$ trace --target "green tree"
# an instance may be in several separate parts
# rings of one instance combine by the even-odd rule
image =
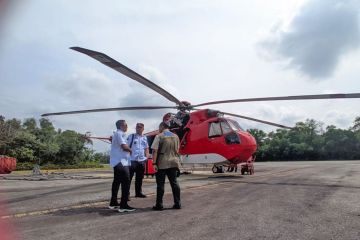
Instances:
[[[60,147],[57,141],[56,140],[57,132],[54,127],[52,123],[47,119],[43,118],[39,119],[40,127],[36,132],[37,137],[41,143],[39,154],[40,159],[42,164],[52,162],[56,157],[56,155],[60,149]]]
[[[29,119],[25,119],[23,124],[23,128],[27,131],[33,133],[34,135],[37,131],[38,130],[36,120],[33,118],[27,118]]]
[[[249,132],[255,139],[258,145],[262,145],[262,144],[267,136],[267,135],[263,130],[255,129],[248,129],[247,132]]]
[[[55,163],[60,164],[75,164],[83,160],[83,158],[82,151],[85,150],[85,140],[82,135],[70,130],[66,130],[57,135],[56,140],[59,146],[59,150],[56,155]]]
[[[16,158],[20,162],[32,162],[34,163],[39,161],[40,160],[39,155],[40,147],[41,143],[38,140],[35,135],[29,132],[25,131],[18,131],[15,137],[9,145],[9,149],[7,153],[11,156]]]
[[[300,122],[296,123],[295,128],[289,131],[289,137],[291,144],[292,142],[293,153],[295,159],[299,159],[308,160],[312,159],[313,160],[322,159],[323,155],[321,151],[323,144],[323,139],[321,135],[323,132],[322,126],[323,124],[312,119],[309,119],[304,122]]]
[[[109,153],[94,153],[94,156],[93,157],[95,161],[100,163],[105,164],[109,163]]]
[[[355,118],[354,123],[354,124],[351,129],[356,132],[360,132],[360,116],[359,116]]]
[[[326,159],[356,159],[360,157],[359,150],[360,150],[359,146],[359,142],[357,138],[356,133],[350,130],[339,129],[334,126],[328,126],[324,135],[324,151],[326,154]]]
[[[2,116],[0,116],[0,154],[5,155],[9,149],[9,144],[13,141],[15,137],[17,132],[21,130],[21,123],[19,120],[13,119],[5,121],[5,118]]]

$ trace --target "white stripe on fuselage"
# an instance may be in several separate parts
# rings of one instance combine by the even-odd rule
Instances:
[[[215,164],[216,163],[228,162],[228,160],[222,156],[218,154],[192,154],[190,155],[182,155],[182,162],[185,163],[203,164],[207,164],[211,163]]]

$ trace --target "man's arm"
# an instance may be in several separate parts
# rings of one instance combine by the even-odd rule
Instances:
[[[131,148],[126,144],[121,144],[121,148],[125,151],[129,152],[131,155],[132,151]]]
[[[126,140],[121,134],[117,133],[116,136],[118,139],[118,143],[119,143],[121,148],[125,151],[129,152],[131,155],[132,151],[128,145],[127,146],[127,142]]]
[[[145,154],[146,158],[149,158],[150,154],[149,153],[149,148],[147,148],[149,147],[145,148]]]
[[[145,140],[145,146],[144,153],[146,158],[149,158],[150,154],[149,153],[149,147],[148,142],[146,136],[144,140]]]
[[[156,161],[157,157],[157,149],[153,149],[152,158],[153,156],[153,163],[151,164],[156,165],[157,165]]]
[[[152,153],[153,161],[153,165],[157,165],[157,159],[159,143],[159,135],[156,135],[151,147],[153,152]]]
[[[180,145],[180,141],[177,135],[176,136],[177,141],[176,139],[176,145],[177,153],[179,154]]]

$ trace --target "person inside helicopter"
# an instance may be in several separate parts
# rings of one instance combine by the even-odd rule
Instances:
[[[181,142],[187,130],[185,127],[188,122],[190,118],[190,114],[184,110],[179,110],[176,114],[170,113],[165,114],[163,118],[163,123],[164,121],[167,125],[168,124],[170,130],[178,135],[178,136]]]

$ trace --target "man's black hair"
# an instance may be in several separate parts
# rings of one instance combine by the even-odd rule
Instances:
[[[165,129],[169,129],[169,125],[165,122],[161,122],[159,126],[160,127],[161,127]]]
[[[122,128],[120,127],[122,126],[125,124],[125,120],[119,120],[117,121],[116,122],[116,128],[118,129]]]

